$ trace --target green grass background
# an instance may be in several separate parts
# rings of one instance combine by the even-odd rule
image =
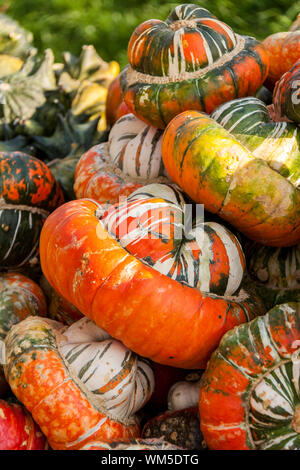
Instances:
[[[27,0],[0,0],[0,9],[19,21],[22,26],[32,31],[34,35],[34,43],[41,51],[48,47],[53,49],[57,60],[60,60],[61,52],[69,50],[78,56],[83,44],[93,44],[103,59],[108,60],[114,59],[119,61],[122,67],[127,63],[127,45],[131,34],[136,26],[147,19],[154,18],[165,19],[172,8],[181,3],[161,0]],[[268,35],[280,31],[286,31],[300,10],[300,1],[280,0],[196,0],[195,3],[209,10],[218,17],[230,25],[236,32],[253,36],[261,40]]]

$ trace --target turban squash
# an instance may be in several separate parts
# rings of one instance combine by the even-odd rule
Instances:
[[[285,119],[293,121],[299,124],[300,122],[300,60],[295,63],[291,69],[286,72],[276,84],[273,95],[273,102],[275,115]],[[300,50],[299,52],[299,58],[300,56]],[[299,33],[300,36],[300,30]]]
[[[168,182],[164,169],[161,156],[161,149],[162,131],[147,125],[132,114],[129,114],[120,118],[111,129],[108,142],[94,146],[81,157],[76,168],[74,190],[77,198],[89,197],[101,203],[114,203],[121,197],[126,197],[138,188],[152,181]]]
[[[300,57],[300,33],[295,21],[294,28],[292,24],[291,31],[275,33],[269,36],[262,42],[269,56],[270,61],[270,65],[265,84],[272,91],[276,83],[298,60]]]
[[[268,71],[269,59],[263,46],[255,38],[238,35],[227,25],[218,19],[205,9],[193,4],[184,4],[176,7],[170,14],[166,21],[154,20],[147,21],[138,26],[131,36],[128,47],[129,66],[124,72],[121,83],[124,99],[129,109],[146,122],[163,129],[173,117],[186,110],[193,109],[210,113],[221,104],[232,99],[254,94],[264,81]]]
[[[31,416],[25,408],[20,404],[7,402],[3,400],[0,400],[0,450],[47,450],[48,446],[47,441],[37,425],[33,420]]]
[[[300,397],[299,364],[300,342],[300,303],[288,303],[275,306],[267,315],[255,319],[247,324],[241,325],[224,335],[218,348],[212,356],[204,376],[200,392],[199,408],[201,419],[201,429],[208,447],[213,450],[240,450],[255,449],[259,450],[300,449]]]
[[[0,340],[3,340],[13,325],[21,321],[28,316],[33,315],[46,316],[47,310],[46,300],[42,291],[36,283],[27,277],[19,273],[0,273]],[[8,390],[8,386],[4,376],[2,365],[0,365],[0,397]]]
[[[153,375],[148,363],[134,354],[85,317],[67,328],[55,321],[38,317],[30,317],[11,329],[5,340],[6,350],[5,374],[13,392],[32,414],[46,436],[52,449],[78,449],[90,441],[99,439],[108,442],[112,440],[135,438],[139,436],[139,424],[134,414],[149,398],[153,389]]]
[[[262,312],[257,297],[248,295],[242,288],[235,296],[219,296],[202,292],[196,287],[198,283],[197,266],[201,269],[199,247],[194,246],[195,273],[191,273],[192,255],[186,260],[182,257],[179,263],[172,261],[172,235],[167,240],[165,251],[159,233],[155,239],[145,237],[144,246],[156,245],[161,255],[168,257],[175,269],[170,269],[169,276],[154,269],[153,264],[161,265],[155,258],[155,249],[151,259],[141,259],[129,253],[129,248],[125,249],[109,229],[105,211],[94,201],[83,199],[67,203],[48,218],[41,234],[40,248],[41,264],[45,276],[57,292],[73,304],[84,314],[115,338],[120,340],[132,350],[159,363],[185,368],[198,368],[204,365],[226,330]],[[206,274],[205,284],[207,288],[214,277],[213,259],[216,252],[220,254],[218,281],[215,288],[226,290],[231,280],[231,252],[235,253],[235,264],[242,266],[243,261],[239,253],[239,246],[229,234],[224,233],[225,242],[211,229],[204,237],[207,243],[203,263]],[[141,205],[141,223],[145,198],[141,197],[136,203]],[[164,207],[167,201],[162,197],[153,201]],[[149,199],[147,187],[137,190]],[[169,218],[160,228],[172,227]],[[142,254],[143,248],[142,241],[138,247]],[[131,223],[135,225],[137,221],[133,216]],[[228,241],[229,245],[228,254],[225,248]],[[182,250],[177,245],[178,255]],[[192,278],[192,288],[188,283]],[[173,197],[179,197],[175,191]]]
[[[0,157],[1,180],[0,193],[0,266],[12,268],[27,265],[33,261],[38,249],[40,231],[44,221],[50,212],[63,202],[62,190],[45,164],[36,158],[20,152],[1,152]]]
[[[268,111],[264,104],[255,98],[244,98],[221,105],[213,114],[214,119],[196,111],[187,111],[175,117],[165,130],[162,142],[162,155],[166,170],[171,179],[181,187],[195,202],[204,204],[205,209],[218,215],[230,223],[249,238],[264,245],[277,246],[287,246],[297,244],[300,240],[300,198],[299,131],[296,126],[286,123],[271,123]]]

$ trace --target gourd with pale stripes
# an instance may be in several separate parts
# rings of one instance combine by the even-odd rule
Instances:
[[[192,206],[186,204],[182,193],[175,187],[159,184],[151,184],[137,190],[125,201],[109,208],[103,215],[101,219],[107,229],[119,242],[129,252],[163,274],[192,287],[196,287],[202,291],[214,293],[220,295],[233,295],[239,288],[243,278],[245,263],[244,256],[239,242],[229,230],[219,224],[212,222],[203,222],[200,213],[193,222],[190,211]]]
[[[64,333],[67,339],[61,346],[62,353],[74,371],[89,390],[99,397],[103,399],[107,412],[116,419],[128,418],[144,406],[149,399],[154,389],[154,378],[152,370],[147,360],[140,358],[121,343],[113,338],[94,324],[91,320],[84,318],[69,327]]]
[[[162,131],[146,124],[131,113],[122,117],[115,123],[110,132],[109,137],[109,150],[112,163],[120,168],[124,173],[132,178],[141,178],[149,180],[161,176],[166,176],[161,155],[161,147]]]
[[[0,152],[0,171],[1,175],[0,184],[0,266],[12,268],[27,265],[34,261],[38,248],[40,231],[44,221],[52,210],[63,202],[62,191],[47,166],[39,160],[21,152]]]
[[[296,125],[286,122],[272,122],[267,106],[257,98],[250,97],[230,101],[222,105],[213,112],[211,116],[214,119],[239,140],[246,148],[250,150],[255,157],[264,159],[272,169],[276,171],[286,178],[298,188],[300,185],[300,130]]]
[[[218,348],[212,356],[201,387],[200,400],[201,429],[208,446],[213,449],[278,449],[300,450],[300,347],[300,303],[288,303],[274,307],[267,315],[257,318],[249,323],[237,327],[225,334]]]
[[[264,80],[268,67],[268,58],[265,50],[256,39],[236,34],[227,24],[219,20],[206,9],[193,4],[185,4],[176,6],[165,21],[155,19],[146,21],[137,27],[131,36],[128,47],[129,66],[122,77],[121,85],[125,101],[131,111],[146,122],[163,129],[173,117],[185,110],[194,109],[211,113],[218,105],[231,99],[254,94]]]
[[[120,450],[177,450],[183,450],[183,448],[172,444],[168,442],[162,438],[151,438],[147,439],[137,439],[124,442],[120,441],[113,441],[109,443],[98,441],[91,442],[87,444],[78,450],[109,450],[113,451]]]
[[[286,248],[277,248],[267,247],[250,242],[245,245],[245,251],[248,267],[248,271],[251,278],[254,282],[268,308],[271,308],[277,304],[289,301],[300,301],[300,244]]]
[[[161,155],[161,147],[162,131],[146,124],[131,113],[120,118],[111,129],[108,142],[93,147],[82,156],[76,168],[74,190],[77,198],[87,197],[92,198],[101,203],[115,203],[120,196],[127,196],[139,187],[153,181],[165,182],[169,181],[166,175]]]
[[[298,60],[291,69],[286,72],[276,84],[273,95],[273,101],[275,114],[279,116],[284,119],[290,120],[298,124],[300,123],[300,102],[299,98],[300,82],[300,60]],[[300,41],[300,32],[298,32],[299,36],[299,43]]]

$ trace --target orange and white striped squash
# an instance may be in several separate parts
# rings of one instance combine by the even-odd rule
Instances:
[[[76,166],[74,189],[77,198],[92,198],[101,203],[115,203],[121,197],[126,197],[138,188],[152,181],[168,182],[164,169],[161,156],[161,147],[162,131],[147,125],[132,114],[128,114],[119,119],[111,129],[108,142],[94,146],[83,155]]]
[[[224,336],[210,360],[201,385],[199,404],[199,410],[201,418],[201,429],[205,440],[210,450],[300,450],[300,444],[300,335],[300,303],[287,303],[276,306],[265,315],[245,324],[233,329]]]
[[[134,414],[149,398],[153,389],[153,374],[147,362],[139,358],[120,343],[101,330],[92,322],[85,318],[67,328],[55,321],[36,317],[30,317],[11,329],[5,340],[6,350],[5,374],[13,392],[29,411],[44,433],[53,449],[77,449],[94,440],[109,441],[134,438],[139,436],[139,423]]]
[[[269,60],[266,50],[255,38],[238,35],[226,24],[219,20],[206,9],[193,4],[183,4],[175,7],[165,21],[155,19],[146,21],[137,27],[131,36],[128,46],[129,67],[124,70],[121,83],[124,99],[129,109],[141,119],[153,126],[163,128],[178,114],[186,110],[197,110],[210,113],[220,104],[236,98],[253,95],[263,83],[268,72]]]
[[[191,227],[184,227],[187,218],[186,203],[181,192],[174,187],[160,184],[152,184],[135,191],[127,200],[109,208],[101,218],[106,228],[127,251],[161,273],[173,279],[203,291],[227,296],[235,294],[241,285],[245,268],[245,258],[241,247],[236,237],[220,224],[213,222],[203,222],[202,218],[195,220]]]
[[[57,292],[73,304],[85,315],[115,338],[120,340],[131,350],[142,356],[163,364],[184,368],[202,368],[225,332],[232,327],[245,321],[262,312],[260,303],[256,296],[247,294],[243,288],[234,296],[219,296],[215,294],[202,292],[196,287],[198,276],[194,274],[192,286],[163,274],[141,259],[129,253],[106,228],[106,224],[101,219],[105,213],[102,206],[91,200],[76,200],[66,204],[52,216],[48,218],[41,236],[40,247],[41,265],[45,276]],[[236,245],[237,262],[242,263]],[[161,240],[150,240],[158,243],[158,249],[162,247]],[[164,206],[167,202],[161,197],[160,201]],[[220,242],[216,236],[216,245]],[[223,265],[221,261],[220,266],[221,273]],[[227,290],[227,283],[222,289]],[[172,238],[168,243],[172,246]]]

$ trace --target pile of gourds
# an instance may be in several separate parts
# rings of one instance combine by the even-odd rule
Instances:
[[[118,74],[117,63],[105,64],[91,46],[84,46],[79,60],[66,52],[63,64],[54,64],[51,50],[40,59],[23,35],[19,47],[1,50],[6,53],[22,50],[20,62],[0,61],[3,100],[0,105],[0,261],[0,357],[0,449],[114,450],[135,449],[300,449],[300,98],[296,84],[300,82],[300,36],[297,20],[289,32],[275,34],[260,43],[255,38],[236,34],[230,27],[201,6],[186,4],[175,7],[166,20],[147,20],[135,29],[128,43],[128,65]]]

